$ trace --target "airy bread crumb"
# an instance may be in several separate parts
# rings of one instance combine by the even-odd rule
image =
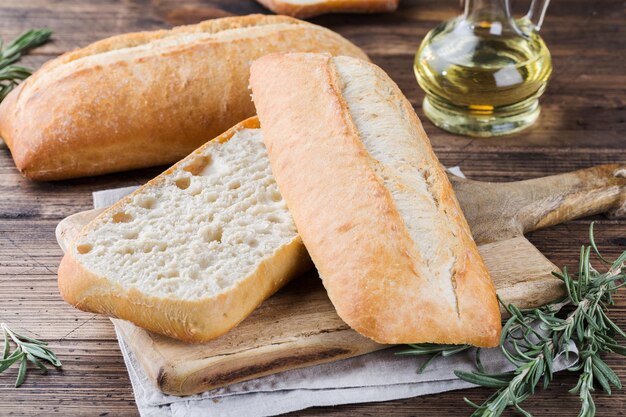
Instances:
[[[192,160],[178,167],[157,186],[147,188],[133,195],[129,202],[101,217],[97,224],[78,240],[74,250],[76,258],[85,267],[127,288],[133,287],[153,296],[192,300],[213,296],[229,289],[241,279],[252,273],[264,259],[272,256],[277,249],[296,238],[296,228],[272,176],[260,129],[242,129],[226,143],[206,148]]]

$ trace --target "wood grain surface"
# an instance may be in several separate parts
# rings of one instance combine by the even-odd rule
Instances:
[[[32,371],[22,389],[12,389],[16,369],[0,374],[0,415],[137,416],[129,381],[109,320],[78,311],[63,303],[56,288],[56,269],[62,253],[54,239],[55,224],[70,214],[91,208],[91,191],[142,183],[160,172],[160,168],[51,184],[31,184],[16,172],[8,151],[0,144],[0,320],[32,330],[36,336],[49,341],[64,363],[64,370],[43,377]],[[535,127],[512,137],[488,140],[454,136],[441,131],[424,119],[424,124],[439,157],[445,165],[459,165],[470,178],[486,181],[507,181],[534,178],[607,163],[626,163],[625,111],[626,85],[625,63],[626,29],[623,2],[616,0],[570,0],[551,3],[542,34],[553,54],[554,74],[542,102],[543,113]],[[37,66],[58,54],[114,34],[167,27],[220,16],[265,11],[252,0],[183,1],[169,0],[90,1],[4,0],[0,4],[0,35],[7,40],[32,27],[47,26],[55,31],[54,41],[23,60],[26,65]],[[422,91],[417,87],[411,68],[414,53],[422,37],[437,23],[458,13],[458,0],[403,0],[398,11],[390,15],[355,16],[325,16],[311,20],[340,32],[361,47],[393,77],[421,115]],[[390,402],[315,408],[290,414],[300,416],[330,415],[335,416],[468,416],[472,410],[463,402],[463,396],[482,402],[492,390],[474,389]],[[587,242],[589,218],[534,232],[527,237],[557,266],[576,264],[579,244]],[[538,416],[575,416],[579,406],[577,399],[566,392],[575,382],[574,374],[560,373],[549,390],[537,393],[527,408]],[[599,247],[612,257],[626,248],[626,221],[598,217],[596,231]],[[611,397],[598,393],[597,397],[598,416],[620,416],[626,412],[626,392],[620,391]],[[626,292],[620,293],[610,314],[621,327],[626,327]],[[606,359],[624,381],[626,377],[626,360],[610,354]]]

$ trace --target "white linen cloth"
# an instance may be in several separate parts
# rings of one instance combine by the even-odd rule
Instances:
[[[434,360],[420,375],[416,372],[425,358],[393,355],[400,348],[393,348],[335,362],[280,373],[191,396],[181,397],[163,394],[147,376],[120,333],[116,328],[120,346],[129,374],[139,412],[144,417],[267,417],[312,407],[394,400],[466,388],[474,386],[457,378],[454,374],[455,370],[471,371],[475,369],[472,355],[468,352]],[[502,372],[512,369],[511,365],[497,348],[482,350],[481,360],[489,372]],[[107,207],[135,189],[135,186],[93,193],[95,208]],[[554,369],[558,371],[571,367],[578,361],[577,350],[572,343],[569,355],[560,354],[555,360]],[[457,166],[449,170],[456,175],[463,176]],[[468,416],[472,411],[468,405]]]

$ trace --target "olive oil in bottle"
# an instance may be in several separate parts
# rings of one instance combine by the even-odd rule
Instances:
[[[545,44],[537,32],[538,26],[531,21],[532,15],[515,21],[498,0],[490,1],[466,0],[466,14],[443,23],[431,31],[423,41],[415,57],[414,69],[419,85],[427,93],[424,102],[424,112],[433,123],[442,129],[461,134],[487,137],[507,134],[519,131],[534,123],[540,112],[538,99],[544,91],[552,70],[550,54]],[[546,3],[540,13],[545,12]]]

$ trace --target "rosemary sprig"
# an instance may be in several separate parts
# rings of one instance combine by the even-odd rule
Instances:
[[[52,33],[49,29],[36,29],[25,32],[16,39],[7,47],[3,50],[3,42],[0,38],[0,102],[7,96],[9,92],[19,84],[19,82],[25,79],[32,74],[32,70],[26,67],[15,65],[11,65],[19,60],[24,53],[31,49],[46,43],[49,39]]]
[[[62,365],[56,355],[47,347],[47,343],[18,333],[11,329],[4,323],[0,323],[0,329],[2,329],[4,340],[2,358],[0,361],[0,374],[14,364],[20,362],[17,378],[15,384],[16,389],[24,382],[27,370],[27,364],[29,361],[39,368],[45,374],[47,371],[46,362],[59,369]],[[10,340],[18,347],[11,353],[10,350]]]
[[[439,344],[426,343],[422,344],[412,344],[406,345],[410,348],[395,353],[396,355],[413,356],[430,356],[420,367],[417,372],[422,373],[434,359],[441,356],[446,357],[454,355],[461,352],[473,349],[472,345],[445,345]],[[483,369],[480,360],[480,356],[478,353],[475,357],[475,366],[479,369]]]
[[[613,295],[626,282],[626,250],[613,262],[607,261],[599,252],[595,243],[592,223],[590,227],[590,246],[581,248],[578,273],[572,274],[564,267],[563,273],[553,273],[563,281],[568,293],[564,300],[535,309],[521,310],[511,304],[505,307],[511,316],[503,326],[500,347],[507,360],[515,366],[514,371],[497,374],[488,374],[480,364],[479,355],[480,349],[476,349],[478,370],[473,372],[458,371],[454,372],[459,378],[477,385],[498,389],[495,393],[479,406],[465,398],[466,402],[476,408],[471,417],[498,417],[510,406],[525,416],[531,416],[520,404],[533,394],[540,384],[546,389],[553,378],[553,362],[560,353],[568,354],[571,341],[575,344],[579,352],[580,362],[569,371],[580,372],[577,385],[569,391],[579,396],[581,401],[580,417],[594,417],[596,410],[593,397],[596,382],[609,396],[613,387],[619,389],[623,386],[617,375],[601,358],[601,352],[612,352],[626,356],[626,347],[617,342],[616,337],[626,338],[626,333],[607,316],[608,306],[613,305]],[[423,344],[411,346],[398,354],[407,355],[433,355],[421,368],[420,373],[435,356],[447,356],[471,349],[468,345],[457,346],[449,345]],[[610,265],[607,272],[597,271],[589,262],[592,248],[601,261]],[[563,308],[570,304],[573,308],[568,314]]]

